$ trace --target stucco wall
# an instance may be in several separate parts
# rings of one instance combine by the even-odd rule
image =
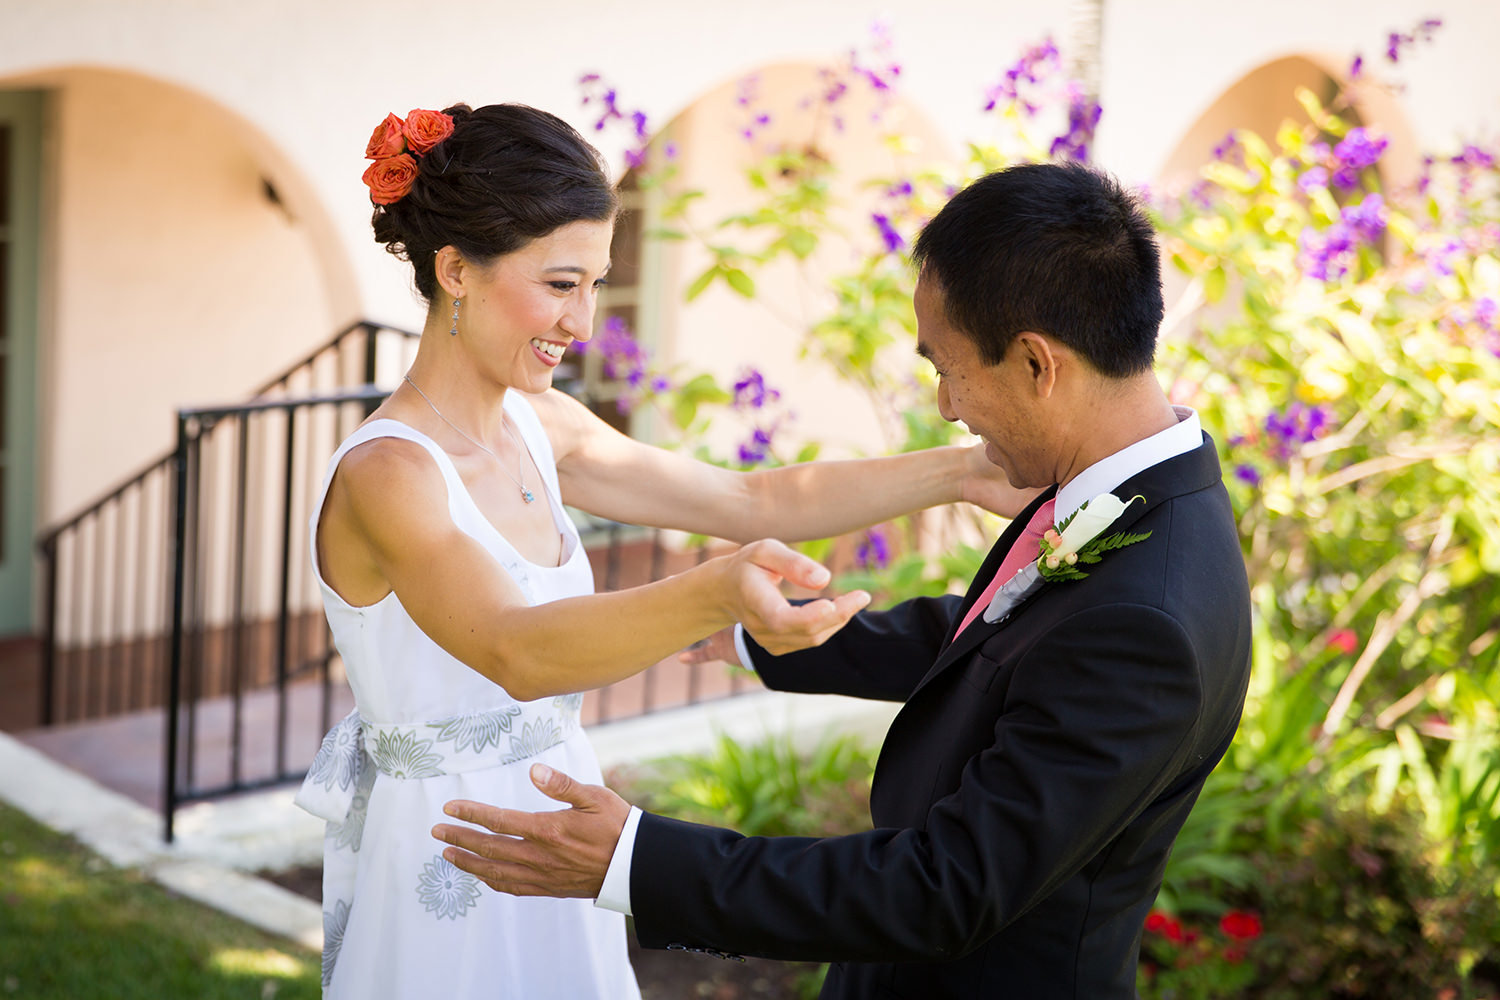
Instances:
[[[283,146],[329,212],[358,276],[361,301],[374,318],[411,324],[418,313],[401,273],[368,240],[365,194],[358,180],[363,143],[383,112],[452,101],[520,100],[556,111],[583,127],[590,119],[577,104],[577,75],[600,70],[621,87],[622,97],[664,122],[714,87],[762,64],[791,60],[818,62],[864,40],[875,17],[889,15],[904,69],[902,88],[952,142],[983,130],[980,95],[1028,41],[1067,30],[1069,2],[934,4],[771,1],[754,5],[705,5],[684,0],[594,4],[585,9],[550,12],[511,2],[448,5],[441,13],[390,0],[255,3],[82,0],[3,0],[0,5],[0,79],[18,72],[80,64],[128,68],[181,85],[230,107]],[[1230,84],[1263,62],[1291,53],[1319,53],[1340,61],[1355,47],[1372,57],[1384,49],[1384,33],[1437,13],[1448,20],[1435,43],[1407,60],[1403,101],[1418,113],[1420,140],[1443,143],[1457,131],[1500,124],[1500,66],[1487,49],[1500,34],[1500,6],[1484,0],[1460,0],[1440,10],[1414,0],[1268,0],[1250,7],[1164,0],[1106,3],[1101,78],[1107,108],[1098,146],[1101,161],[1128,180],[1150,180],[1196,117]],[[618,153],[619,143],[605,137],[605,150]]]
[[[370,130],[387,110],[516,99],[557,111],[587,131],[592,117],[578,105],[577,75],[599,70],[660,125],[750,70],[786,61],[818,64],[865,40],[876,15],[887,15],[902,65],[902,93],[947,148],[987,132],[982,94],[1025,45],[1051,32],[1064,45],[1072,3],[767,2],[744,6],[656,0],[544,11],[514,2],[456,3],[432,9],[384,0],[262,0],[254,5],[224,0],[0,0],[0,85],[58,86],[51,125],[56,198],[43,347],[44,521],[71,509],[169,442],[171,405],[230,400],[356,315],[416,328],[422,316],[403,268],[370,241],[361,154]],[[1379,69],[1387,29],[1403,29],[1434,13],[1448,21],[1432,44],[1414,51],[1399,70],[1406,88],[1393,98],[1426,146],[1500,130],[1500,63],[1488,50],[1500,35],[1500,3],[1456,0],[1440,10],[1414,0],[1266,0],[1249,8],[1171,0],[1105,1],[1101,81],[1105,111],[1096,158],[1129,182],[1154,180],[1199,116],[1233,83],[1265,63],[1289,54],[1308,54],[1336,68],[1357,48]],[[663,317],[662,343],[712,356],[707,338],[686,343],[679,330],[754,327],[741,302],[716,294],[690,313]],[[273,176],[291,214],[263,198],[259,179]],[[606,133],[596,138],[616,163],[624,137]],[[785,344],[767,348],[777,365],[789,352]],[[829,415],[847,409],[830,395]]]
[[[41,336],[39,409],[42,521],[57,519],[172,447],[173,408],[241,398],[334,330],[322,270],[300,224],[285,204],[268,199],[262,158],[224,113],[192,95],[145,78],[113,72],[69,71],[33,82],[50,89],[52,204],[48,219],[50,327]]]

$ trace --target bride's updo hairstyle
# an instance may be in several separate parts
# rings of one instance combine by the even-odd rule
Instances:
[[[434,263],[436,251],[452,244],[466,259],[482,266],[574,221],[612,221],[619,202],[601,156],[574,128],[552,114],[519,104],[487,105],[476,110],[459,103],[443,111],[452,121],[451,133],[413,158],[409,189],[383,204],[372,183],[374,237],[390,253],[412,264],[417,292],[430,304],[438,294]],[[372,151],[382,137],[383,124],[372,140]]]

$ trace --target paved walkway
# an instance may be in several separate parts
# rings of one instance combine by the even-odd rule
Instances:
[[[293,785],[180,808],[175,821],[176,841],[168,846],[162,839],[161,813],[70,768],[13,737],[0,733],[0,798],[53,828],[72,835],[117,866],[138,868],[162,885],[260,928],[321,951],[322,925],[319,905],[251,873],[317,863],[322,856],[322,823],[292,805]],[[874,744],[881,740],[897,706],[829,696],[794,695],[762,691],[626,720],[595,725],[588,730],[604,769],[673,754],[709,750],[721,732],[745,743],[788,731],[798,743],[811,747],[832,731],[856,733]]]

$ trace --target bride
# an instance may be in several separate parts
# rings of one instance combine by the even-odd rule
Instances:
[[[330,625],[358,708],[326,737],[297,801],[329,821],[324,862],[325,996],[638,998],[621,916],[584,902],[481,893],[477,880],[444,861],[427,833],[449,799],[475,799],[527,810],[556,808],[532,786],[526,770],[539,761],[588,783],[602,780],[579,720],[580,692],[619,680],[734,622],[820,643],[869,600],[861,591],[793,606],[780,595],[781,581],[820,590],[828,571],[776,540],[828,537],[924,507],[964,499],[1011,514],[1025,503],[976,449],[946,448],[882,459],[815,463],[739,474],[627,439],[550,384],[568,347],[591,337],[597,292],[606,279],[617,200],[597,152],[562,120],[522,105],[461,106],[386,117],[366,148],[376,240],[412,265],[415,287],[430,306],[416,359],[396,391],[334,453],[312,521],[312,558]],[[745,543],[739,550],[647,586],[595,595],[590,566],[563,503],[613,520],[685,530]]]

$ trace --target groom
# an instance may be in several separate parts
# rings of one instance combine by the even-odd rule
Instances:
[[[1240,717],[1250,664],[1249,588],[1215,449],[1191,411],[1169,405],[1151,370],[1162,303],[1155,236],[1139,208],[1110,178],[1078,164],[1017,166],[988,176],[958,194],[927,226],[916,245],[918,352],[936,368],[940,414],[967,425],[1016,486],[1047,488],[1004,532],[965,596],[910,600],[886,612],[864,612],[822,646],[773,657],[752,640],[741,647],[769,687],[900,701],[873,779],[870,832],[826,839],[756,838],[642,813],[609,791],[536,766],[532,780],[571,809],[536,815],[459,801],[448,814],[496,832],[444,824],[433,829],[451,861],[500,890],[522,895],[582,896],[632,914],[642,947],[833,962],[822,997],[939,997],[1095,1000],[1132,999],[1143,923],[1157,893],[1171,847],[1210,771],[1227,749]],[[1037,536],[1105,492],[1128,504],[1104,535],[1146,536],[1073,565],[1088,575],[1001,588],[1018,563],[1036,575]]]

